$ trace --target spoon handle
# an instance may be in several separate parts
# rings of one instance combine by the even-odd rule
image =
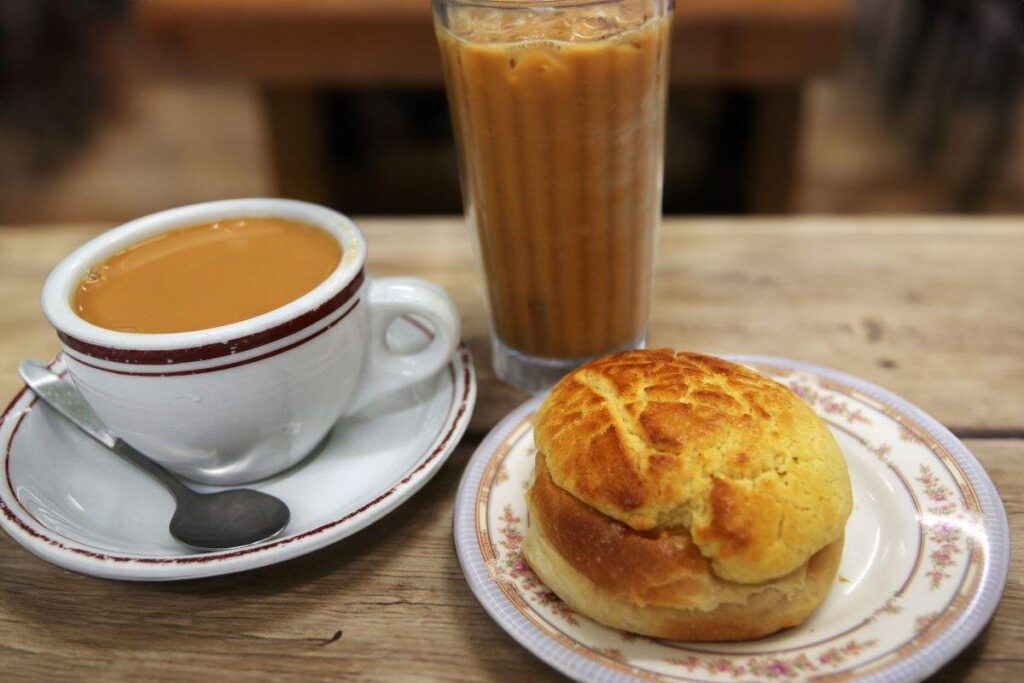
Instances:
[[[37,360],[24,360],[19,367],[19,374],[26,384],[40,399],[86,434],[155,477],[178,499],[194,493],[180,482],[175,476],[117,437],[106,427],[74,385],[63,380],[49,369],[47,365]]]

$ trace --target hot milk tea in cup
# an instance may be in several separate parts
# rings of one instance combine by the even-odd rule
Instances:
[[[96,413],[117,436],[175,473],[206,484],[235,485],[270,476],[293,465],[307,455],[341,417],[436,374],[448,361],[459,339],[459,319],[453,303],[441,287],[418,278],[371,278],[366,271],[367,239],[350,219],[327,208],[293,200],[241,199],[186,206],[137,219],[98,236],[68,255],[51,273],[43,288],[42,309],[60,338],[69,375]],[[412,314],[427,321],[434,331],[426,348],[407,354],[393,352],[386,343],[386,331],[398,317]]]

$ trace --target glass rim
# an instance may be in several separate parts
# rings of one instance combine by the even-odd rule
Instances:
[[[445,7],[457,7],[480,8],[515,11],[514,10],[540,11],[620,4],[626,0],[433,0],[434,8]]]

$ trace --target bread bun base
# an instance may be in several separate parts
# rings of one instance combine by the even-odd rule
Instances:
[[[746,604],[727,603],[710,610],[682,609],[651,605],[639,605],[604,590],[570,565],[549,541],[538,524],[531,524],[522,546],[527,562],[543,583],[575,611],[605,625],[635,633],[654,637],[690,641],[727,641],[759,638],[803,622],[825,598],[837,573],[843,546],[842,538],[819,551],[809,561],[805,590],[788,600],[782,592],[771,589],[771,582],[754,586]]]

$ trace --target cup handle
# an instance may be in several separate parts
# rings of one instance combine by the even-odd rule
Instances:
[[[360,388],[347,414],[351,415],[403,388],[434,375],[447,364],[460,339],[460,320],[454,303],[442,287],[426,280],[409,277],[394,277],[370,280],[367,298],[369,310],[369,340]],[[386,339],[387,331],[397,318],[409,314],[415,314],[426,318],[433,327],[432,339],[425,349],[409,354],[397,353],[388,347]]]

